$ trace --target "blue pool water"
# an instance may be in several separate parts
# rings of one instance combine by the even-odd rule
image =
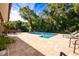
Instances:
[[[32,34],[36,34],[41,36],[40,37],[46,38],[50,38],[51,37],[56,36],[56,34],[49,33],[41,32],[32,32]]]

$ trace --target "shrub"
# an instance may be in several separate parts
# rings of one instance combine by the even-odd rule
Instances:
[[[16,30],[20,29],[22,32],[26,32],[29,31],[28,26],[29,25],[25,22],[23,22],[19,20],[18,21],[14,21],[5,23],[2,25],[7,29],[11,29],[9,30],[14,29],[18,29]]]
[[[11,44],[16,42],[16,39],[12,38],[7,38],[6,40],[6,44]]]
[[[16,29],[16,25],[15,22],[6,22],[8,23],[4,23],[3,26],[8,29]]]
[[[0,51],[7,48],[5,40],[1,37],[0,38]]]
[[[8,44],[11,44],[16,42],[16,39],[12,38],[4,37],[0,37],[0,51],[4,49],[6,49]]]

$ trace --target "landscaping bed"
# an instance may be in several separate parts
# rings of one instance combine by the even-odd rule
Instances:
[[[0,35],[0,56],[4,55],[6,53],[7,49],[8,48],[10,44],[12,44],[16,42],[16,39],[8,37],[2,35],[1,37]]]

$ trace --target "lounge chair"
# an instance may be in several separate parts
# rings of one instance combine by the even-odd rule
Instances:
[[[77,31],[74,32],[69,35],[72,36],[73,36],[77,34],[79,32]]]
[[[73,32],[69,34],[65,34],[62,36],[66,38],[70,38],[73,37],[76,33],[77,35],[78,31],[74,31],[76,32]]]
[[[79,49],[79,39],[77,40],[75,40],[74,44],[74,48],[73,53],[75,53],[76,48],[77,44]]]
[[[71,46],[72,40],[73,39],[74,39],[73,43],[74,47],[73,53],[75,53],[76,47],[78,45],[79,45],[79,33],[78,33],[74,35],[70,38],[69,43],[69,48]],[[79,46],[78,46],[78,47],[79,47]]]
[[[79,39],[79,33],[74,33],[76,34],[72,34],[70,37],[69,44],[69,48],[71,45],[72,40],[70,39],[75,39],[75,40]]]

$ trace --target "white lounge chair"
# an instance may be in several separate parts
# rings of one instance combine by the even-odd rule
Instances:
[[[74,39],[73,42],[74,48],[73,53],[75,53],[76,47],[77,44],[79,48],[79,33],[78,33],[74,35],[70,38],[69,43],[69,48],[71,46],[72,42],[71,38],[72,39]]]
[[[74,31],[76,32],[73,32],[69,34],[64,34],[63,37],[66,38],[70,38],[74,36],[74,35],[78,33],[78,31]]]
[[[71,42],[72,40],[70,39],[75,39],[75,40],[79,39],[79,33],[78,32],[73,34],[70,36],[69,44],[69,48],[71,46]]]

